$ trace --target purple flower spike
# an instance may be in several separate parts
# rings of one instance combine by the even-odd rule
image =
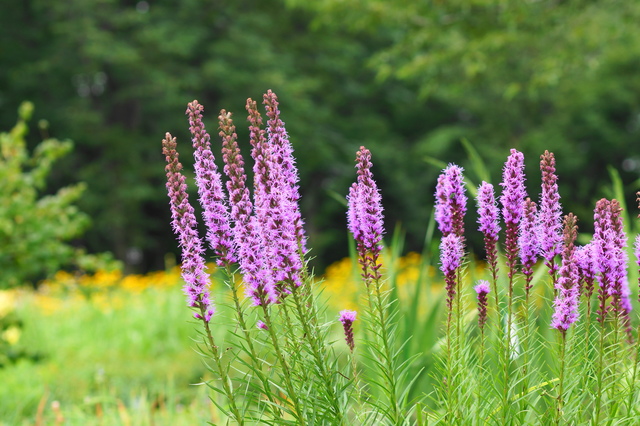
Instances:
[[[235,261],[232,252],[232,239],[229,224],[229,218],[225,195],[222,188],[221,176],[217,168],[210,144],[210,136],[206,131],[202,119],[203,106],[196,100],[188,104],[186,113],[189,117],[190,128],[194,149],[196,180],[200,203],[203,208],[203,217],[207,230],[206,238],[210,246],[218,256],[217,263],[220,266],[228,265]]]
[[[451,164],[443,170],[437,181],[435,197],[436,197],[435,218],[438,224],[440,230],[444,236],[454,233],[461,238],[463,238],[464,232],[464,218],[467,209],[466,206],[467,198],[465,194],[463,175],[463,169],[456,165]]]
[[[540,208],[538,218],[538,223],[540,235],[540,253],[545,258],[545,263],[549,269],[549,274],[554,278],[559,266],[554,261],[555,256],[562,253],[562,211],[558,189],[554,154],[547,151],[541,156],[540,167],[542,174],[542,191],[540,197]]]
[[[526,283],[525,290],[527,295],[531,288],[531,283],[533,272],[533,267],[537,259],[539,250],[538,231],[536,228],[536,203],[527,198],[524,204],[524,214],[519,225],[519,236],[518,240],[520,256],[520,260],[522,265],[522,271],[525,276]]]
[[[630,295],[626,269],[627,259],[626,249],[627,241],[623,228],[621,214],[622,210],[618,201],[602,199],[597,202],[594,214],[594,236],[593,241],[600,284],[598,297],[599,301],[598,320],[603,323],[608,309],[606,305],[608,298],[612,297],[611,308],[615,315],[620,315],[627,324],[631,310]]]
[[[581,279],[584,283],[584,285],[581,289],[582,294],[584,294],[587,302],[589,301],[593,293],[597,270],[596,259],[594,253],[594,246],[592,242],[584,246],[576,248],[575,256],[578,263]]]
[[[579,293],[578,286],[579,276],[578,267],[575,256],[575,247],[574,245],[577,234],[577,218],[571,213],[565,217],[564,224],[564,249],[562,255],[562,265],[559,271],[560,276],[555,287],[558,292],[554,304],[555,309],[552,318],[551,327],[557,329],[563,333],[566,333],[570,326],[577,321],[579,315],[578,313]]]
[[[264,248],[258,228],[256,218],[251,216],[253,208],[246,185],[246,174],[244,168],[244,162],[237,143],[237,137],[230,113],[222,110],[219,116],[220,136],[222,140],[223,147],[222,151],[225,164],[224,170],[228,177],[227,186],[231,211],[231,218],[234,224],[233,231],[233,245],[246,285],[246,296],[252,298],[255,306],[277,302],[277,295],[273,282],[266,278],[264,271]]]
[[[495,201],[494,186],[483,181],[478,190],[477,200],[479,231],[483,232],[487,260],[490,266],[494,281],[496,281],[498,269],[498,256],[497,249],[498,237],[500,229],[499,222],[499,212]]]
[[[273,156],[270,160],[274,163],[272,171],[278,170],[280,176],[274,175],[270,177],[274,185],[282,185],[283,191],[282,196],[289,210],[295,231],[296,240],[302,253],[306,253],[306,236],[303,227],[304,223],[301,216],[298,204],[300,199],[298,183],[299,178],[293,154],[293,149],[288,137],[284,124],[280,118],[279,104],[276,95],[269,89],[263,98],[269,120],[267,121],[268,129],[268,139],[273,151]]]
[[[473,288],[477,294],[478,308],[478,325],[482,331],[487,319],[487,306],[488,302],[487,297],[490,291],[490,287],[488,282],[484,280],[479,280],[477,285]]]
[[[371,152],[362,145],[356,156],[357,181],[351,185],[347,199],[348,203],[348,227],[356,242],[361,265],[363,270],[362,276],[367,284],[372,280],[376,280],[381,277],[378,271],[379,265],[377,260],[382,248],[381,242],[384,232],[381,196],[371,173]]]
[[[440,248],[440,270],[443,272],[445,279],[447,295],[447,305],[450,316],[453,306],[453,301],[457,292],[456,288],[457,280],[457,269],[461,266],[464,253],[463,244],[460,237],[452,233],[441,239]]]
[[[259,329],[268,330],[268,327],[263,321],[259,320],[256,324],[256,325]]]
[[[353,331],[353,323],[356,319],[357,311],[342,310],[340,313],[340,321],[342,322],[346,341],[349,348],[351,352],[353,352],[355,345]]]
[[[511,153],[506,162],[503,171],[503,181],[500,185],[504,188],[500,200],[502,207],[502,215],[505,223],[506,233],[505,249],[510,280],[512,280],[515,272],[516,264],[516,260],[518,256],[518,226],[524,213],[524,202],[526,195],[524,168],[524,157],[522,153],[512,148]]]
[[[209,322],[215,310],[209,296],[209,277],[207,273],[203,256],[204,248],[197,232],[197,223],[193,208],[189,203],[185,178],[181,172],[182,166],[178,158],[176,139],[167,133],[163,143],[163,153],[166,157],[167,164],[165,168],[167,179],[166,187],[168,192],[172,217],[172,228],[178,237],[179,245],[182,250],[182,276],[185,282],[183,289],[189,306],[196,308],[200,311],[193,314],[197,318]]]
[[[266,206],[268,234],[269,238],[275,238],[270,246],[270,258],[272,262],[272,269],[275,274],[274,279],[277,284],[285,282],[298,286],[302,285],[303,255],[306,250],[306,240],[299,205],[300,198],[298,184],[299,178],[293,155],[293,150],[283,123],[281,119],[276,95],[270,89],[264,96],[264,104],[266,108],[268,119],[268,152],[266,160],[268,172],[267,202]]]

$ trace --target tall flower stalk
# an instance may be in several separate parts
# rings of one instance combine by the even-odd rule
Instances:
[[[530,323],[531,317],[530,293],[532,287],[533,269],[538,256],[540,245],[538,237],[539,230],[536,225],[537,204],[529,198],[525,198],[523,215],[519,225],[519,236],[518,240],[520,261],[522,266],[522,272],[525,278],[525,296],[524,305],[522,309],[522,336],[521,340],[522,352],[522,389],[521,412],[526,408],[527,400],[526,396],[529,385],[529,381],[531,357],[530,351],[531,331]]]
[[[477,388],[476,395],[477,401],[476,420],[479,424],[481,421],[482,396],[486,381],[485,350],[485,332],[484,328],[487,320],[487,315],[488,295],[490,292],[490,287],[488,282],[484,280],[480,280],[474,288],[476,293],[478,314],[478,326],[480,330],[480,345],[478,365],[480,370],[477,379]]]
[[[517,263],[519,251],[518,242],[519,224],[524,214],[524,201],[526,197],[524,166],[524,158],[523,154],[512,148],[503,170],[503,180],[501,184],[503,190],[500,199],[502,206],[502,215],[505,225],[505,253],[508,273],[507,318],[505,341],[505,350],[501,361],[503,370],[503,385],[502,400],[503,406],[502,410],[504,423],[508,420],[510,413],[509,407],[510,373],[511,361],[513,357],[512,351],[513,313],[513,291],[515,275],[517,271]]]
[[[497,246],[498,242],[500,228],[499,221],[499,211],[496,202],[494,189],[493,185],[483,181],[478,189],[477,196],[477,205],[479,230],[483,235],[485,250],[492,280],[491,283],[495,298],[495,308],[497,323],[499,323],[499,294],[497,286],[498,268],[498,250]]]
[[[538,227],[540,235],[540,252],[545,261],[545,265],[549,268],[549,273],[552,278],[552,284],[554,287],[557,277],[558,266],[555,261],[555,258],[562,253],[562,211],[558,189],[556,171],[556,164],[554,154],[545,150],[544,154],[541,155],[540,168],[542,175],[541,191],[539,205]]]
[[[185,282],[184,290],[188,299],[188,305],[196,310],[193,316],[202,321],[205,331],[205,344],[211,352],[225,395],[228,399],[232,416],[238,424],[244,424],[244,418],[237,405],[235,395],[227,378],[228,369],[223,365],[219,351],[213,338],[209,324],[214,313],[214,308],[209,296],[210,279],[206,271],[205,263],[203,255],[204,251],[202,241],[198,235],[196,217],[188,199],[186,180],[182,172],[182,165],[179,161],[176,139],[167,133],[162,143],[167,165],[165,169],[167,178],[167,188],[172,216],[172,227],[178,236],[179,244],[182,249],[182,276]]]
[[[230,114],[221,109],[218,120],[220,130],[219,135],[222,141],[222,156],[225,164],[224,171],[228,178],[226,185],[229,196],[229,203],[231,208],[230,217],[234,225],[231,231],[233,239],[232,250],[241,265],[240,269],[248,276],[246,270],[253,270],[253,266],[247,266],[246,261],[251,259],[255,253],[251,252],[252,245],[248,243],[251,239],[252,230],[250,221],[252,209],[252,204],[249,197],[249,191],[246,185],[246,176],[244,168],[244,161],[237,142],[237,134]],[[232,294],[237,319],[247,345],[246,347],[252,367],[262,386],[262,392],[269,401],[265,408],[272,413],[273,419],[283,416],[271,391],[269,393],[270,384],[269,379],[263,369],[264,363],[260,361],[259,355],[239,297],[239,284],[231,262],[224,265],[229,286]],[[261,297],[266,297],[258,291],[251,294],[257,299],[259,305]],[[258,321],[258,327],[264,329],[269,327],[262,321]]]
[[[559,271],[559,278],[556,284],[557,296],[554,302],[554,313],[552,317],[551,327],[560,331],[560,345],[559,356],[560,362],[558,392],[556,408],[556,424],[560,424],[563,417],[564,393],[564,381],[567,332],[572,324],[576,322],[578,318],[579,288],[579,274],[577,262],[575,256],[575,242],[577,235],[576,217],[571,213],[564,218],[564,248],[562,254],[562,265]]]
[[[368,301],[368,313],[371,330],[376,339],[369,344],[381,381],[377,382],[387,398],[387,403],[383,410],[384,415],[391,424],[401,425],[403,417],[398,391],[398,382],[394,349],[395,344],[387,295],[383,290],[383,282],[380,270],[382,264],[380,263],[381,243],[384,232],[381,197],[371,171],[371,152],[362,145],[356,155],[357,181],[351,185],[347,199],[348,203],[348,226],[357,244],[358,261],[361,267],[363,280],[367,291]]]
[[[337,375],[331,373],[328,363],[328,352],[317,319],[316,305],[310,283],[306,278],[304,255],[306,251],[306,238],[299,206],[298,174],[293,155],[293,150],[280,115],[277,96],[270,90],[262,97],[268,119],[267,124],[267,145],[268,155],[266,161],[269,174],[267,178],[269,183],[267,209],[267,226],[271,228],[270,232],[276,239],[269,254],[273,261],[274,280],[277,284],[281,297],[285,294],[291,294],[294,300],[295,314],[306,338],[304,342],[309,344],[309,350],[315,362],[315,371],[323,385],[331,421],[338,424],[343,421],[342,407],[339,402],[338,393]],[[283,305],[283,313],[287,314],[286,305]]]
[[[458,409],[459,379],[458,365],[462,340],[462,290],[460,286],[461,270],[464,253],[464,218],[467,209],[466,205],[467,199],[464,186],[463,169],[457,165],[451,164],[440,173],[437,183],[435,195],[435,218],[439,228],[443,235],[440,246],[440,269],[444,273],[447,297],[446,355],[445,360],[446,382],[445,387],[447,398],[447,416],[449,422],[459,418],[461,414]]]
[[[601,328],[598,351],[598,361],[596,371],[597,384],[595,406],[595,419],[598,420],[601,412],[601,400],[605,385],[604,381],[605,357],[612,372],[617,368],[619,353],[619,346],[622,340],[621,335],[622,325],[626,325],[626,319],[630,311],[628,283],[626,281],[626,238],[622,229],[621,208],[617,200],[610,200],[602,199],[597,202],[594,212],[594,235],[593,242],[599,274],[598,278],[599,286],[598,297],[599,303],[597,315]],[[612,325],[613,343],[609,351],[606,344],[606,325],[609,321]],[[616,374],[610,374],[611,378],[615,379]]]

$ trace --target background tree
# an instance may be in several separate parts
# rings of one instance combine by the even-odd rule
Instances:
[[[85,185],[81,183],[60,188],[55,194],[41,196],[53,164],[72,149],[72,143],[49,138],[39,143],[31,156],[27,150],[24,138],[28,131],[28,123],[33,111],[33,104],[25,103],[20,106],[20,119],[9,133],[0,133],[0,181],[2,185],[0,196],[0,289],[24,284],[47,277],[62,268],[73,264],[76,268],[93,270],[97,268],[117,267],[107,255],[87,255],[82,248],[73,246],[69,242],[83,233],[89,223],[87,215],[78,210],[75,204],[84,191]],[[46,133],[46,123],[40,122],[40,130]]]
[[[356,148],[365,143],[376,154],[376,172],[385,201],[386,220],[390,227],[400,219],[408,231],[409,248],[420,249],[439,168],[425,163],[426,158],[443,158],[465,164],[473,180],[479,180],[460,145],[461,137],[472,141],[495,179],[510,146],[525,152],[531,177],[537,173],[537,158],[546,148],[557,153],[561,192],[571,191],[575,205],[567,206],[580,216],[589,215],[592,199],[606,179],[606,164],[622,168],[626,185],[638,178],[640,158],[628,149],[640,133],[640,77],[637,73],[640,45],[638,23],[640,5],[622,0],[509,2],[489,0],[422,2],[379,0],[301,2],[297,0],[215,2],[195,0],[174,1],[74,0],[64,2],[34,0],[6,4],[0,17],[0,111],[12,111],[24,99],[33,100],[40,115],[51,120],[50,133],[74,139],[77,149],[63,160],[64,168],[52,173],[53,188],[82,180],[89,187],[79,206],[92,217],[94,225],[86,235],[86,246],[93,251],[111,250],[133,269],[162,268],[164,254],[175,250],[167,216],[159,141],[166,130],[174,132],[185,149],[190,145],[183,115],[187,102],[197,98],[205,107],[205,121],[215,135],[215,118],[220,107],[234,112],[244,150],[248,149],[246,130],[243,125],[245,98],[257,98],[269,88],[277,92],[301,169],[302,207],[318,266],[345,255],[344,202]],[[0,126],[11,126],[13,118],[0,112]]]

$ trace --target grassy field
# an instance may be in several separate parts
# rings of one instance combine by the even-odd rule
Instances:
[[[168,425],[216,423],[221,420],[215,407],[208,399],[214,394],[203,383],[209,374],[197,352],[198,325],[193,322],[182,295],[179,269],[172,269],[151,274],[123,276],[117,272],[103,272],[90,276],[75,276],[62,272],[43,284],[37,292],[27,289],[0,291],[0,322],[10,319],[21,321],[19,326],[11,326],[1,334],[8,351],[23,354],[19,359],[0,368],[0,425],[97,424]],[[339,309],[358,309],[358,273],[350,259],[345,259],[329,267],[321,285],[325,297],[332,301],[328,308],[327,317],[336,316]],[[395,260],[394,280],[402,293],[407,292],[417,280],[423,265],[420,255],[413,253]],[[223,318],[231,314],[223,302],[226,298],[225,287],[215,284],[214,297],[218,306],[219,323],[230,323]],[[214,328],[219,338],[228,330]],[[336,334],[341,332],[336,320]]]
[[[25,357],[0,369],[0,423],[8,425],[31,424],[69,424],[201,424],[208,420],[215,421],[206,387],[194,385],[202,382],[206,370],[194,348],[193,341],[197,336],[180,292],[179,273],[174,271],[143,276],[122,277],[117,274],[103,274],[84,281],[62,274],[37,292],[22,290],[0,293],[5,305],[12,306],[10,316],[20,319],[22,326],[5,331],[4,336],[11,346],[27,353]]]

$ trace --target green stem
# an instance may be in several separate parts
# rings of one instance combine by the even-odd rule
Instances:
[[[593,426],[597,426],[599,423],[603,386],[603,379],[605,342],[605,323],[602,319],[601,326],[598,353],[598,362],[596,368],[596,397],[594,403],[594,415],[591,422]]]
[[[286,360],[281,350],[277,336],[275,333],[268,306],[265,302],[260,305],[263,307],[264,321],[270,336],[274,350],[275,350],[277,359],[282,369],[284,383],[287,391],[287,396],[293,407],[295,417],[299,424],[304,424],[304,418],[302,410],[300,406],[299,398],[293,385],[291,372]]]
[[[563,411],[564,397],[563,393],[565,365],[566,338],[566,331],[561,331],[560,348],[560,365],[558,391],[556,410],[555,424],[559,425],[563,417]]]
[[[325,364],[326,360],[326,349],[323,341],[318,334],[318,330],[315,312],[309,312],[305,307],[305,298],[300,295],[299,288],[294,285],[289,285],[295,302],[298,318],[303,328],[304,333],[310,345],[312,354],[319,372],[320,378],[324,383],[329,401],[333,411],[333,416],[335,420],[335,424],[341,424],[343,421],[343,417],[338,399],[335,390],[335,383]],[[310,290],[308,295],[310,310],[316,305]]]
[[[225,271],[228,279],[227,281],[232,292],[232,298],[234,303],[237,319],[244,336],[246,342],[252,365],[252,369],[258,377],[262,386],[262,394],[266,396],[270,403],[266,405],[268,410],[272,411],[273,418],[280,418],[282,414],[276,403],[275,399],[270,391],[270,385],[268,377],[263,372],[262,367],[264,364],[260,359],[254,345],[253,339],[247,325],[243,309],[238,294],[238,285],[236,281],[235,276],[228,265]]]
[[[401,424],[399,405],[397,399],[397,380],[395,376],[395,372],[389,332],[388,316],[385,313],[381,291],[382,284],[379,278],[374,280],[375,288],[375,299],[376,309],[381,327],[381,338],[384,351],[384,356],[385,370],[384,375],[389,387],[388,394],[390,399],[391,417],[394,424],[399,425]]]
[[[629,386],[629,398],[627,404],[627,415],[631,415],[633,407],[633,403],[635,395],[635,385],[638,372],[638,365],[640,361],[640,327],[639,325],[636,337],[633,361],[633,367],[632,374]]]
[[[230,386],[227,372],[224,370],[218,348],[215,344],[210,328],[209,324],[205,319],[206,307],[201,302],[200,306],[201,318],[205,329],[206,341],[205,341],[213,356],[214,361],[217,368],[217,372],[221,381],[225,395],[229,402],[230,409],[235,421],[240,425],[244,425],[244,419],[237,407],[235,396]]]
[[[508,307],[507,314],[507,329],[505,335],[505,349],[502,362],[503,372],[503,379],[504,383],[502,399],[503,409],[502,411],[503,415],[503,424],[509,424],[510,414],[510,400],[509,396],[510,384],[510,375],[509,373],[511,361],[511,348],[512,316],[513,294],[513,278],[514,272],[512,269],[509,273],[509,279],[508,298],[507,303]]]

